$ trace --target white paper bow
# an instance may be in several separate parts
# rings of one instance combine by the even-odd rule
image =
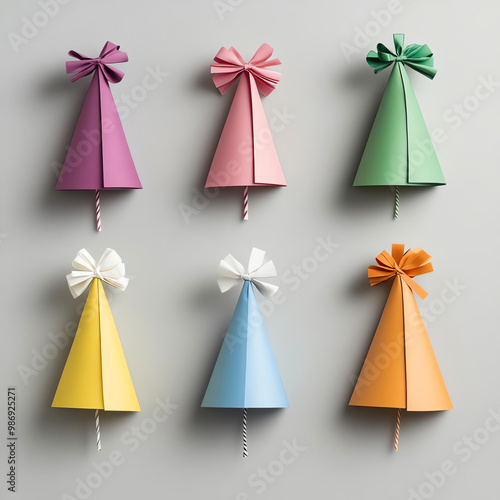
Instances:
[[[82,294],[89,286],[94,278],[98,278],[111,286],[124,291],[128,285],[129,279],[125,277],[125,266],[117,252],[109,248],[105,250],[97,264],[89,252],[85,248],[80,250],[72,263],[75,270],[66,276],[72,296],[76,298]]]
[[[217,282],[222,293],[224,293],[232,288],[242,281],[251,281],[256,287],[265,297],[269,297],[275,294],[280,287],[264,282],[259,278],[268,278],[277,276],[276,270],[272,261],[268,261],[264,264],[265,251],[253,248],[250,255],[248,267],[248,272],[245,272],[244,266],[230,254],[221,261],[219,265]]]

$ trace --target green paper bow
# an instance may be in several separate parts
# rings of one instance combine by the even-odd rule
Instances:
[[[396,53],[391,52],[386,46],[381,43],[377,44],[377,52],[371,50],[367,56],[367,62],[374,70],[375,74],[377,74],[393,64],[398,62],[408,66],[427,77],[433,79],[437,71],[433,66],[433,54],[427,45],[412,44],[403,49],[404,43],[404,34],[394,34],[393,36]]]

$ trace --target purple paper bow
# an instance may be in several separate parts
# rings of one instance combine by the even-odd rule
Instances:
[[[78,61],[66,61],[66,73],[77,73],[71,77],[71,82],[74,82],[81,78],[90,74],[99,69],[106,80],[112,83],[117,83],[122,80],[124,73],[109,65],[111,63],[119,63],[128,61],[128,57],[126,53],[119,50],[120,47],[108,41],[104,46],[98,58],[89,58],[79,53],[72,50],[67,54],[78,59]]]

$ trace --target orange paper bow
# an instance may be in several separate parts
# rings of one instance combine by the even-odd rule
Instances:
[[[379,266],[369,266],[368,271],[368,276],[371,287],[399,275],[406,283],[421,299],[425,299],[428,293],[419,285],[412,278],[419,275],[432,272],[433,268],[431,263],[427,261],[432,257],[418,247],[414,250],[410,249],[404,254],[404,245],[400,244],[393,244],[392,249],[392,257],[387,251],[383,251],[376,259]]]

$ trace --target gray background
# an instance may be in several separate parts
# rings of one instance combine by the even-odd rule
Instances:
[[[0,84],[2,148],[0,228],[2,264],[2,383],[18,388],[18,498],[150,498],[158,496],[183,499],[373,498],[380,499],[434,498],[445,499],[492,498],[497,494],[500,434],[490,415],[498,411],[497,254],[499,83],[474,96],[481,79],[499,82],[497,11],[488,1],[239,1],[68,1],[16,51],[7,36],[20,35],[26,20],[44,24],[41,1],[3,2],[1,20],[3,77]],[[346,407],[390,288],[369,288],[365,270],[379,253],[396,241],[428,251],[436,272],[417,279],[430,294],[419,306],[455,409],[439,413],[403,414],[399,453],[392,452],[395,410]],[[73,300],[64,281],[75,253],[84,246],[97,258],[107,246],[118,250],[132,279],[126,293],[107,293],[143,412],[101,415],[103,452],[96,451],[92,411],[52,409],[50,404],[70,347],[56,348],[50,336],[75,326],[86,296]],[[230,252],[245,264],[252,246],[265,249],[278,267],[283,303],[261,302],[266,326],[290,402],[289,410],[250,410],[248,459],[241,459],[241,411],[198,408],[238,296],[237,290],[221,296],[214,280],[218,261]],[[411,71],[409,75],[430,131],[443,130],[436,148],[448,186],[402,190],[400,220],[392,220],[393,190],[350,187],[389,72],[375,76],[365,62],[365,54],[380,41],[392,48],[392,33],[406,32],[406,43],[427,43],[433,51],[438,72],[433,82]],[[186,221],[179,208],[201,206],[194,193],[202,187],[233,95],[221,96],[212,83],[208,67],[220,47],[234,45],[248,60],[263,41],[270,44],[281,61],[282,82],[263,102],[267,116],[294,115],[276,123],[274,139],[288,183],[287,188],[253,189],[250,193],[250,221],[241,222],[242,189],[226,189]],[[64,158],[90,79],[71,84],[63,66],[70,48],[96,57],[107,39],[119,44],[129,57],[123,81],[111,88],[122,107],[124,94],[139,96],[124,112],[123,124],[144,190],[102,193],[103,233],[94,231],[93,192],[54,192],[55,168]],[[314,262],[314,252],[321,237],[339,245],[326,260]],[[157,398],[179,405],[165,422],[155,423]],[[156,66],[166,74],[154,90],[140,90],[144,78]],[[110,473],[97,475],[95,467],[111,456],[121,459]],[[298,283],[282,281],[298,265],[310,270]],[[129,440],[135,425],[147,431],[134,446]],[[283,449],[295,440],[302,449],[293,459]],[[6,396],[1,398],[2,436],[6,420]],[[358,48],[349,56],[344,55],[345,43]],[[77,488],[80,481],[90,481],[92,489]],[[6,471],[6,455],[3,451],[1,470]]]

